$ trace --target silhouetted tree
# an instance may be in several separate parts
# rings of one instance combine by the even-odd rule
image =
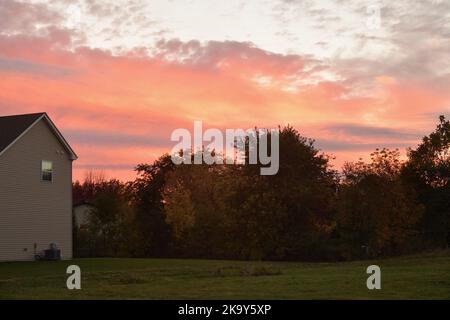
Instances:
[[[417,201],[413,188],[400,179],[401,164],[398,150],[392,151],[388,149],[376,150],[372,155],[372,162],[367,164],[361,161],[354,163],[346,163],[343,170],[344,180],[340,189],[338,211],[338,230],[346,246],[343,255],[349,258],[385,256],[403,253],[411,249],[411,244],[416,241],[418,234],[417,227],[423,212],[421,205]]]
[[[173,228],[178,244],[182,245],[184,252],[189,252],[194,256],[215,256],[244,259],[284,259],[309,258],[318,256],[319,242],[328,237],[331,230],[336,183],[335,174],[329,167],[327,157],[314,148],[313,141],[303,137],[291,127],[287,127],[280,131],[280,168],[278,174],[273,176],[260,176],[260,165],[217,165],[213,166],[199,165],[181,165],[172,172],[165,189],[165,210],[168,222]]]
[[[132,207],[129,201],[128,185],[115,179],[107,180],[102,177],[96,176],[89,174],[82,183],[76,182],[73,187],[74,191],[79,197],[77,201],[91,204],[93,207],[87,218],[87,228],[78,229],[74,224],[75,231],[74,246],[76,256],[110,256],[129,255],[129,239],[134,233],[129,229],[134,225]]]
[[[166,220],[172,227],[174,239],[178,254],[194,257],[222,257],[237,258],[228,249],[230,239],[227,238],[229,221],[228,211],[229,205],[226,193],[234,186],[223,179],[229,179],[229,167],[222,165],[182,165],[176,166],[174,171],[169,174],[169,178],[165,186],[164,195],[164,208],[166,215]]]
[[[449,182],[450,176],[450,122],[440,115],[438,124],[434,132],[422,139],[422,141],[416,149],[410,149],[408,153],[409,158],[403,171],[403,176],[409,183],[413,184],[421,202],[425,205],[426,211],[422,224],[422,229],[424,233],[424,241],[426,246],[445,246],[450,244],[450,186]]]
[[[450,161],[449,157],[450,123],[442,116],[436,130],[425,138],[415,150],[409,149],[407,163],[400,161],[398,150],[378,149],[372,154],[370,163],[360,161],[343,165],[342,180],[336,171],[332,169],[329,157],[314,146],[314,141],[303,136],[290,125],[279,130],[279,169],[276,175],[260,175],[261,164],[250,164],[249,139],[237,142],[246,144],[245,164],[175,165],[169,155],[165,154],[151,164],[141,164],[136,167],[138,177],[131,183],[122,183],[116,180],[106,180],[102,174],[89,173],[83,183],[75,182],[73,188],[74,200],[92,203],[95,208],[91,214],[88,232],[76,229],[77,249],[82,248],[84,244],[93,248],[92,255],[162,257],[166,256],[241,259],[330,260],[397,255],[429,247],[445,246],[450,239]],[[258,130],[255,149],[261,148],[261,136]],[[274,133],[267,133],[269,141]]]
[[[117,180],[112,180],[102,183],[96,188],[99,189],[93,202],[93,209],[91,210],[88,222],[88,229],[92,236],[96,242],[96,249],[97,253],[106,256],[117,256],[125,253],[128,243],[128,224],[132,223],[133,216],[132,209],[129,205],[125,185]]]
[[[138,236],[139,240],[135,245],[139,255],[148,256],[162,256],[167,255],[168,246],[170,241],[170,229],[165,220],[163,197],[163,192],[168,173],[172,171],[175,165],[173,163],[170,156],[166,154],[162,156],[151,165],[145,164],[141,164],[136,167],[139,176],[131,185],[132,198],[135,210]]]

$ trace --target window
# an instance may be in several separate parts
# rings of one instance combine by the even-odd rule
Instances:
[[[53,163],[50,161],[43,160],[42,162],[41,171],[41,177],[42,181],[47,181],[52,182],[53,180]]]

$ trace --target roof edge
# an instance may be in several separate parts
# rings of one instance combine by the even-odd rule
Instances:
[[[56,135],[58,139],[64,146],[70,154],[70,160],[74,161],[78,159],[78,156],[70,146],[56,126],[49,117],[45,111],[39,118],[38,118],[25,130],[15,139],[6,147],[2,150],[0,152],[0,156],[2,155],[8,150],[28,132],[40,121],[44,119],[46,120],[54,134]]]
[[[41,119],[45,119],[48,123],[54,132],[55,134],[59,139],[62,144],[66,147],[67,151],[69,151],[71,160],[77,160],[78,158],[77,154],[75,152],[71,147],[64,137],[50,118],[47,114],[48,113],[44,113]],[[35,125],[33,123],[31,127]],[[40,120],[39,118],[38,121]]]

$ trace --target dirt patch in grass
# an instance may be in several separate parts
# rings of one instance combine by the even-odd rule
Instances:
[[[214,276],[223,277],[231,277],[236,276],[243,277],[241,276],[247,277],[268,276],[272,276],[281,275],[282,273],[280,269],[269,266],[228,266],[224,267],[217,268],[214,272]]]
[[[91,280],[99,281],[103,283],[106,283],[110,285],[124,285],[143,284],[149,282],[149,279],[141,275],[127,272],[102,272],[100,273],[92,273],[87,276],[86,280]]]

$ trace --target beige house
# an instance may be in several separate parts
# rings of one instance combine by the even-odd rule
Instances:
[[[49,248],[49,244],[56,244],[61,251],[62,259],[72,259],[72,161],[76,160],[77,156],[45,112],[23,115],[0,117],[0,261],[34,260],[36,255]]]

